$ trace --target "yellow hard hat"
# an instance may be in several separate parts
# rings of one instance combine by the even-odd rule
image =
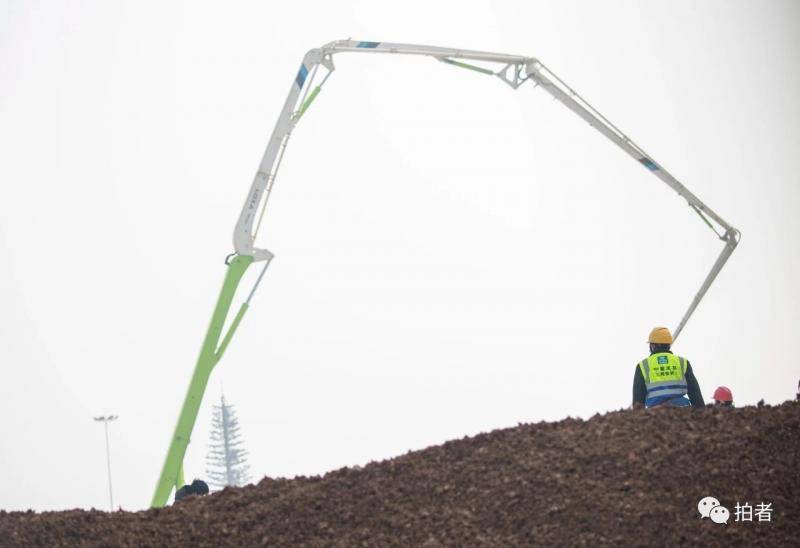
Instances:
[[[656,327],[651,330],[648,340],[649,343],[663,344],[667,344],[671,345],[673,342],[673,338],[671,333],[668,328],[664,327]]]

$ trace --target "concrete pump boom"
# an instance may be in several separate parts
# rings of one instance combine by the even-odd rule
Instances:
[[[724,247],[673,333],[676,339],[699,303],[738,244],[740,233],[702,201],[537,59],[532,57],[408,44],[339,40],[307,52],[291,86],[237,222],[233,237],[235,253],[229,256],[227,273],[175,430],[151,505],[158,508],[166,503],[173,488],[179,488],[184,484],[182,463],[211,371],[223,354],[243,317],[273,255],[269,250],[255,248],[255,242],[276,176],[291,133],[335,69],[333,58],[335,54],[345,52],[397,54],[427,56],[442,62],[498,78],[515,89],[530,79],[587,122],[680,195],[724,243]],[[238,284],[249,265],[264,260],[264,265],[246,301],[242,304],[224,336],[222,330]],[[327,71],[321,82],[312,89],[313,82],[320,67]],[[493,68],[469,64],[465,60],[490,63]]]

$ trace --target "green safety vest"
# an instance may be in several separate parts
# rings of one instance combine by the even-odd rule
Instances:
[[[685,396],[688,391],[685,376],[688,362],[685,358],[666,352],[653,354],[639,364],[647,389],[646,406],[650,407],[661,403],[672,398]]]

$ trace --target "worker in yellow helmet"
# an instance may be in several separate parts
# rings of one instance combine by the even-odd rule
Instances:
[[[633,407],[644,405],[648,408],[663,405],[683,407],[704,407],[704,402],[700,388],[688,360],[671,352],[673,337],[666,327],[655,327],[649,335],[650,356],[637,364],[633,384]]]

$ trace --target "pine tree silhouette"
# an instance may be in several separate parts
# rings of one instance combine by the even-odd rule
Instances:
[[[227,403],[223,394],[219,405],[213,405],[212,428],[210,436],[209,451],[206,458],[208,483],[211,488],[218,490],[228,486],[241,486],[247,484],[250,480],[249,467],[246,461],[247,453],[244,449],[239,430],[238,420],[233,406]]]

